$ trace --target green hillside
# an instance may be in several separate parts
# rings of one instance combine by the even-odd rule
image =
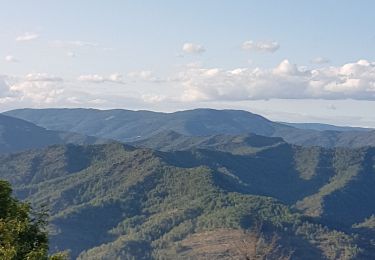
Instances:
[[[367,217],[374,212],[375,206],[372,199],[375,194],[373,190],[375,183],[375,173],[374,169],[375,149],[369,148],[349,149],[345,148],[327,149],[316,147],[302,147],[288,144],[279,138],[271,138],[252,134],[242,135],[218,135],[206,137],[190,137],[172,132],[165,132],[147,139],[134,142],[131,144],[141,147],[147,147],[164,151],[170,151],[169,156],[177,155],[170,162],[189,167],[196,165],[204,164],[216,169],[226,172],[237,180],[236,188],[243,185],[249,193],[275,197],[282,201],[289,203],[296,203],[296,207],[311,216],[318,216],[335,220],[340,215],[340,222],[350,225]]]
[[[193,149],[203,149],[220,151],[233,153],[234,154],[243,154],[254,153],[272,146],[276,146],[282,143],[285,143],[284,140],[278,137],[267,137],[254,134],[228,135],[219,134],[210,136],[189,136],[183,135],[174,131],[165,131],[148,138],[128,143],[136,147],[149,148],[162,151],[181,151]]]
[[[374,194],[358,194],[358,185],[363,185],[361,178],[374,175],[372,149],[350,150],[326,150],[319,148],[300,148],[272,139],[260,150],[263,140],[248,142],[246,152],[227,152],[223,150],[194,149],[186,151],[160,152],[118,144],[87,146],[58,146],[11,155],[0,156],[0,177],[11,182],[18,197],[32,202],[34,206],[48,205],[51,215],[51,248],[55,250],[71,249],[71,255],[80,259],[177,259],[202,259],[206,257],[223,258],[244,257],[239,245],[245,241],[244,249],[263,240],[265,247],[277,244],[276,248],[282,248],[283,252],[272,251],[274,255],[287,255],[292,252],[292,259],[329,259],[354,259],[360,257],[367,259],[375,253],[365,233],[354,227],[375,213],[370,201],[359,202]],[[347,206],[356,206],[350,217],[337,221]],[[339,204],[347,198],[351,198],[350,204]],[[368,179],[368,186],[373,186],[372,179]],[[231,147],[232,139],[224,147]],[[253,229],[260,225],[258,231]],[[277,235],[280,239],[274,240]]]

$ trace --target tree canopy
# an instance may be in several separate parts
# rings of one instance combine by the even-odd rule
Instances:
[[[45,228],[46,222],[44,213],[32,213],[31,207],[27,203],[23,203],[12,197],[12,190],[10,185],[7,181],[0,180],[0,259],[7,260],[19,260],[23,259],[32,260],[44,260],[42,259],[59,260],[66,259],[65,255],[60,253],[52,256],[48,256],[48,237]]]

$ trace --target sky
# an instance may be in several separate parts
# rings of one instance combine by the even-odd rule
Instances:
[[[235,1],[223,0],[188,1],[156,0],[141,1],[111,0],[32,0],[0,0],[0,111],[29,107],[36,108],[59,107],[90,107],[104,109],[119,108],[136,110],[173,111],[197,108],[240,109],[258,113],[273,120],[295,122],[318,122],[354,126],[375,127],[375,15],[375,1],[323,0],[305,1],[283,0],[263,1],[239,0]]]

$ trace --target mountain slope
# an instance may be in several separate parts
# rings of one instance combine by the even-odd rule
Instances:
[[[230,135],[219,134],[208,136],[189,136],[183,135],[174,131],[165,131],[146,139],[137,140],[133,142],[128,142],[135,147],[149,148],[162,151],[181,151],[193,149],[203,149],[220,151],[233,153],[234,154],[245,154],[254,153],[264,149],[284,143],[286,142],[278,137],[267,137],[254,134]]]
[[[319,216],[330,221],[339,215],[341,223],[348,226],[363,220],[373,214],[375,207],[371,199],[375,194],[372,190],[375,184],[375,148],[348,149],[344,148],[326,149],[315,147],[301,147],[285,143],[282,139],[260,136],[252,134],[235,136],[225,135],[218,135],[207,137],[190,137],[172,132],[166,132],[144,140],[135,141],[133,145],[141,147],[147,147],[164,151],[171,151],[170,156],[177,155],[172,161],[181,165],[191,167],[200,163],[224,172],[235,178],[238,183],[237,188],[242,186],[248,193],[271,196],[290,204],[296,203],[296,206],[310,216]],[[251,173],[247,172],[251,169]]]
[[[114,110],[74,109],[43,109],[39,110],[29,109],[21,109],[6,112],[5,114],[26,120],[51,130],[68,131],[126,142],[130,142],[139,139],[145,139],[162,132],[171,130],[185,135],[196,136],[203,136],[219,134],[243,134],[252,133],[267,136],[280,137],[290,143],[307,146],[340,147],[360,147],[370,145],[375,146],[375,131],[321,131],[306,129],[300,129],[280,123],[270,121],[263,117],[246,111],[232,110],[197,109],[170,113],[162,113],[146,111]]]
[[[236,138],[230,138],[226,141],[216,137],[220,150],[195,149],[171,152],[157,152],[114,143],[105,145],[85,146],[67,145],[9,155],[0,156],[0,178],[10,180],[18,197],[32,201],[35,206],[49,204],[54,233],[52,237],[53,249],[71,249],[74,257],[80,255],[78,259],[125,259],[174,258],[181,256],[193,258],[203,255],[214,254],[224,258],[228,252],[235,254],[235,248],[230,248],[225,252],[215,250],[212,245],[223,231],[237,243],[243,240],[240,232],[258,222],[263,222],[262,233],[269,238],[274,232],[283,239],[279,241],[286,250],[294,250],[294,259],[338,259],[349,259],[374,253],[372,247],[364,243],[368,238],[362,234],[357,237],[348,234],[357,231],[350,226],[361,222],[375,214],[375,207],[362,199],[375,196],[374,191],[368,190],[364,193],[358,193],[363,179],[374,174],[373,149],[347,150],[327,150],[319,148],[303,148],[276,141],[272,138],[261,150],[263,140],[239,145],[250,148],[246,151],[233,149],[234,153],[224,151],[225,147],[235,148]],[[338,215],[349,206],[358,210],[342,221],[337,222]],[[319,214],[311,214],[310,210],[317,205],[316,201],[323,202]],[[311,204],[303,202],[305,198],[314,197],[317,193],[319,198]],[[308,215],[303,217],[298,209],[292,209],[295,204]],[[351,204],[343,205],[337,202],[344,201],[352,197]],[[332,187],[323,194],[319,192],[328,185]],[[375,185],[371,177],[367,184],[368,188]],[[195,247],[197,239],[205,242]],[[255,144],[258,150],[249,149]]]
[[[374,161],[375,157],[373,148],[351,149],[338,148],[334,149],[324,149],[316,147],[306,148],[286,144],[282,139],[259,136],[251,134],[238,136],[218,135],[207,137],[190,137],[172,132],[166,132],[144,140],[135,141],[133,145],[141,147],[147,147],[164,151],[176,151],[171,154],[180,154],[178,158],[186,158],[186,162],[180,162],[184,165],[189,164],[189,161],[197,163],[197,158],[192,159],[190,150],[195,149],[200,161],[206,164],[210,162],[213,168],[217,164],[227,172],[235,176],[239,183],[246,186],[250,193],[272,196],[289,203],[296,203],[296,206],[310,216],[318,216],[334,220],[336,216],[340,215],[341,223],[349,226],[370,216],[375,208],[371,198],[375,195],[372,191],[375,181]],[[244,175],[246,168],[252,169],[253,173]],[[220,152],[229,152],[230,154],[223,156]],[[284,174],[279,176],[280,170]],[[294,173],[289,176],[285,173]]]
[[[79,144],[87,144],[102,143],[105,141],[95,137],[91,137],[80,134],[64,132],[47,130],[31,123],[20,119],[14,118],[0,114],[0,153],[15,152],[28,149],[45,147],[54,144],[74,143]]]

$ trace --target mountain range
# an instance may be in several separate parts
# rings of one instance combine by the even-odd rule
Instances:
[[[293,253],[293,259],[354,259],[360,257],[371,259],[375,252],[370,240],[373,230],[368,223],[375,212],[373,203],[375,178],[374,168],[375,152],[370,148],[356,150],[311,148],[298,147],[273,139],[252,145],[238,143],[236,138],[216,137],[217,147],[212,143],[211,149],[191,149],[184,151],[162,152],[115,143],[102,145],[79,146],[75,145],[58,145],[47,148],[0,156],[0,177],[11,182],[18,197],[32,203],[35,209],[47,204],[51,215],[51,237],[52,249],[59,250],[70,249],[72,257],[79,259],[194,259],[216,258],[231,259],[237,254],[235,246],[247,236],[246,229],[257,223],[262,223],[262,233],[267,238],[277,233],[279,246]],[[224,142],[231,152],[225,151]],[[227,245],[220,248],[220,242]],[[255,140],[256,136],[249,137]]]
[[[348,131],[362,131],[367,132],[375,130],[371,128],[358,127],[340,126],[338,126],[329,124],[315,123],[297,123],[279,122],[296,128],[303,129],[311,130],[326,131],[341,131],[339,132]]]
[[[75,132],[81,134],[103,138],[107,138],[123,142],[130,142],[140,139],[145,139],[162,132],[171,130],[188,136],[206,136],[218,134],[244,134],[251,133],[271,137],[280,137],[290,143],[305,146],[338,147],[358,147],[375,145],[375,130],[351,129],[345,128],[345,131],[324,131],[313,129],[302,129],[301,124],[298,128],[285,124],[271,121],[259,115],[245,111],[235,110],[224,110],[202,109],[189,110],[170,113],[165,113],[146,111],[135,111],[118,109],[114,110],[76,109],[22,109],[5,112],[6,115],[25,120],[50,130]]]
[[[22,109],[0,114],[0,178],[10,182],[18,199],[30,202],[35,210],[47,207],[50,217],[50,229],[51,251],[69,250],[73,259],[252,259],[257,255],[269,259],[375,259],[375,190],[375,148],[372,143],[374,131],[370,129],[339,128],[315,125],[308,129],[308,125],[294,126],[270,121],[258,115],[243,111],[201,109],[171,113],[161,113],[145,111],[78,109]]]

